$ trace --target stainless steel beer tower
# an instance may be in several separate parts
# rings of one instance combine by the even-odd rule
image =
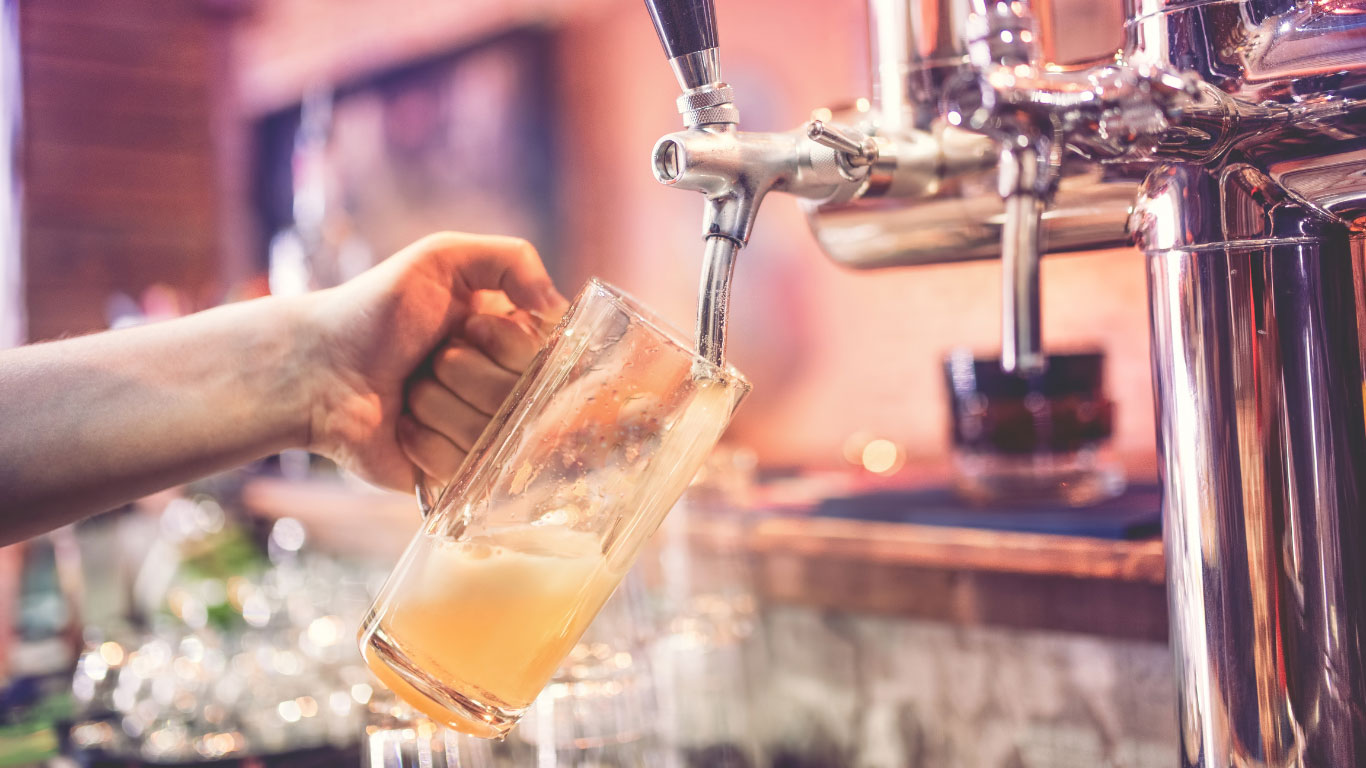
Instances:
[[[679,103],[689,129],[661,140],[653,162],[660,181],[709,195],[708,234],[742,244],[765,191],[796,191],[819,242],[833,259],[852,268],[877,268],[1003,256],[1003,363],[1026,371],[1042,364],[1037,320],[1039,252],[1093,249],[1134,241],[1148,255],[1154,380],[1165,499],[1164,518],[1173,650],[1178,666],[1182,766],[1366,766],[1366,237],[1366,0],[1127,0],[1123,50],[1070,68],[1042,60],[1040,39],[1067,31],[1040,0],[1038,17],[1027,0],[870,0],[874,71],[873,105],[781,135],[739,133],[732,95],[704,97],[682,74],[689,57],[719,61],[710,0],[646,0],[686,93]],[[743,226],[717,230],[719,190],[740,195]],[[673,161],[695,146],[723,147],[703,170]],[[707,45],[669,47],[690,36]],[[802,183],[796,169],[819,168]],[[720,90],[718,63],[710,92]],[[725,114],[697,115],[724,105]]]

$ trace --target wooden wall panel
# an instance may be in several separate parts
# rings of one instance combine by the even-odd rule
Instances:
[[[108,297],[117,290],[135,297],[153,283],[171,284],[201,302],[212,294],[218,273],[218,181],[213,102],[222,73],[213,54],[217,23],[200,2],[185,0],[121,0],[116,4],[87,0],[25,0],[19,10],[25,117],[23,168],[25,179],[25,272],[30,339],[37,340],[103,328]]]

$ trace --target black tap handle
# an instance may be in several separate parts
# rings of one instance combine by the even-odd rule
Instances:
[[[688,54],[716,47],[718,43],[713,0],[644,0],[668,59],[672,59]]]

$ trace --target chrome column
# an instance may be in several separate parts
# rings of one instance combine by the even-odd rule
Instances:
[[[1153,363],[1165,497],[1164,519],[1173,646],[1178,670],[1182,766],[1366,766],[1366,537],[1366,434],[1358,311],[1362,304],[1361,264],[1354,265],[1346,229],[1289,200],[1258,173],[1244,169],[1215,174],[1194,166],[1169,166],[1153,171],[1134,214],[1138,238],[1149,257]]]

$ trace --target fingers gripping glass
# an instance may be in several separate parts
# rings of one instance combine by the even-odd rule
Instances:
[[[708,363],[633,300],[605,283],[590,281],[474,446],[466,461],[430,506],[430,514],[381,591],[361,629],[361,645],[368,664],[385,683],[423,712],[458,731],[495,738],[506,733],[534,700],[630,566],[639,550],[683,491],[721,435],[750,386],[738,372]]]

